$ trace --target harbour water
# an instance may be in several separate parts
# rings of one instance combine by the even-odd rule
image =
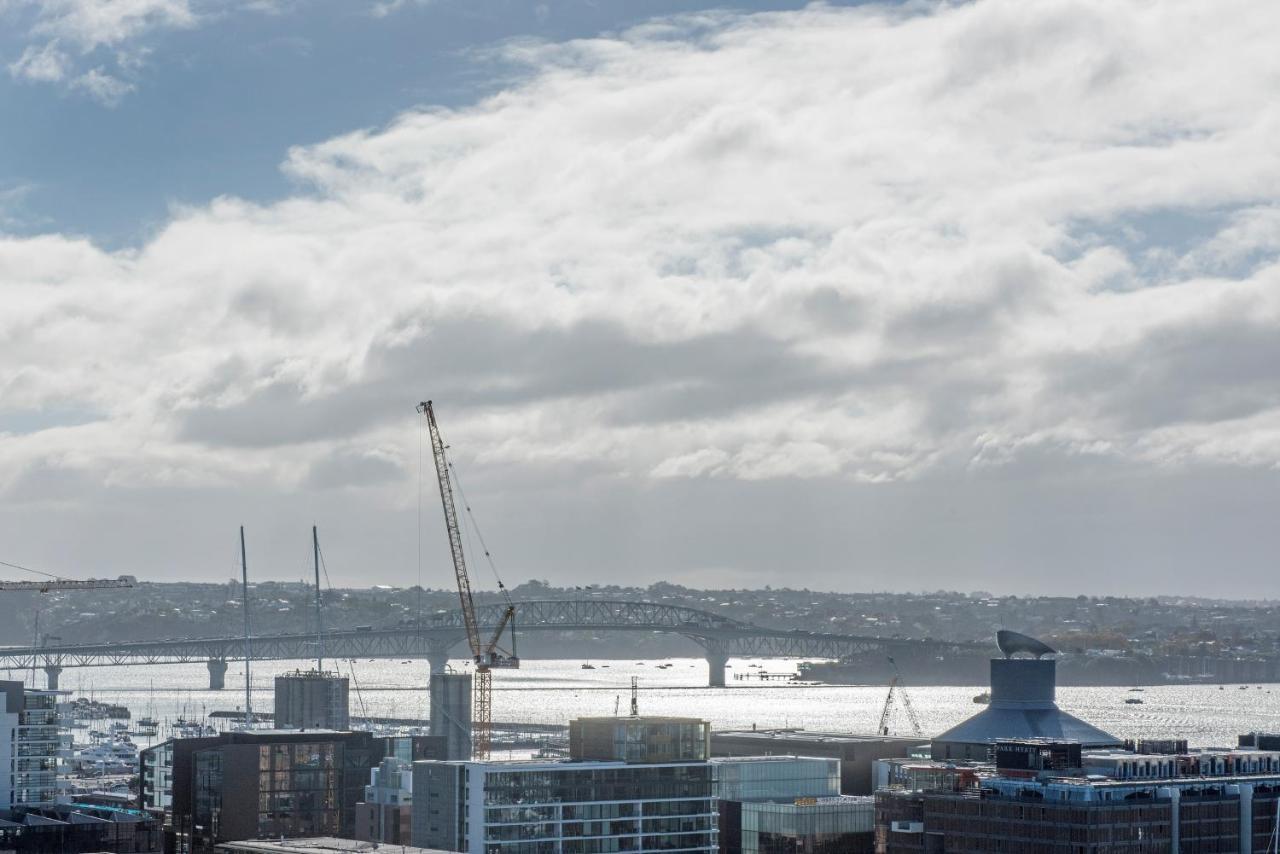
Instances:
[[[494,720],[562,724],[577,716],[614,714],[615,705],[625,714],[629,706],[630,678],[639,676],[641,713],[701,716],[717,727],[795,727],[869,733],[875,730],[886,694],[886,685],[848,686],[799,684],[783,680],[760,681],[758,673],[794,673],[798,660],[766,659],[731,659],[727,688],[707,688],[706,663],[701,659],[666,659],[645,661],[589,660],[592,669],[583,669],[584,661],[525,660],[519,670],[494,673]],[[1184,737],[1194,746],[1235,745],[1237,734],[1254,730],[1280,731],[1280,685],[1171,685],[1131,688],[1059,687],[1057,700],[1062,708],[1120,737]],[[235,710],[243,707],[243,663],[230,662],[224,691],[208,691],[208,674],[204,664],[66,668],[60,687],[94,699],[129,706],[135,719],[149,713],[163,722],[181,718],[200,720],[215,710]],[[351,714],[399,718],[427,718],[426,661],[344,660],[337,663],[345,676],[355,676],[351,688]],[[908,687],[908,693],[927,735],[942,731],[981,709],[972,699],[979,689],[971,687]],[[315,665],[312,661],[255,662],[252,671],[254,709],[271,711],[274,675]],[[899,703],[891,722],[891,732],[907,734],[910,726]],[[7,678],[30,679],[30,672],[11,671]],[[457,659],[451,666],[463,670],[469,662]],[[44,687],[43,673],[37,672],[36,687]],[[1130,697],[1143,699],[1141,704],[1125,703]]]

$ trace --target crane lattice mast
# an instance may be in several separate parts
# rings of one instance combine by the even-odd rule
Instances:
[[[888,694],[881,715],[877,731],[881,735],[889,735],[888,727],[896,695],[900,695],[905,710],[913,731],[913,735],[919,736],[923,734],[922,728],[913,706],[902,682],[901,673],[894,659],[891,656],[888,660],[893,667],[895,674],[890,681]]]

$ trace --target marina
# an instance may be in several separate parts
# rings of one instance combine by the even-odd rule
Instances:
[[[725,688],[705,687],[706,661],[691,658],[660,661],[612,660],[590,672],[581,671],[581,661],[525,659],[520,670],[508,672],[494,690],[494,720],[557,726],[576,716],[611,713],[617,697],[627,698],[631,676],[638,676],[641,708],[650,714],[695,714],[714,721],[721,728],[798,727],[816,730],[873,731],[884,700],[885,685],[825,685],[786,680],[734,680]],[[1280,729],[1280,708],[1272,685],[1147,685],[1142,706],[1122,702],[1133,695],[1128,688],[1058,686],[1058,699],[1063,708],[1129,738],[1149,737],[1176,728],[1195,746],[1231,744],[1239,732]],[[143,736],[136,725],[130,738],[140,747],[199,726],[222,732],[243,719],[242,693],[231,689],[210,692],[204,665],[156,665],[146,671],[155,683],[154,716],[160,721],[157,736]],[[339,661],[343,675],[355,674],[360,690],[351,697],[352,717],[417,722],[428,718],[426,661]],[[91,692],[96,700],[140,711],[150,703],[150,685],[139,685],[137,667],[84,668],[65,681],[76,697]],[[971,713],[975,696],[971,687],[912,686],[907,672],[906,685],[926,732],[942,731]],[[301,660],[253,668],[254,696],[269,698],[275,673],[309,664]],[[730,672],[767,668],[769,673],[795,672],[799,659],[730,659]],[[92,729],[107,733],[107,725],[131,720],[96,721]],[[232,662],[228,676],[243,680],[243,668]],[[469,662],[453,658],[451,667],[465,671]],[[77,729],[76,740],[88,742],[88,729]]]

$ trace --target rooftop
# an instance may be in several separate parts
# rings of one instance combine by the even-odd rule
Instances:
[[[731,763],[736,764],[745,763],[791,762],[801,759],[809,761],[835,762],[839,760],[833,758],[811,757],[803,757],[792,754],[772,754],[768,755],[755,755],[728,757],[724,756],[713,757],[707,760],[714,764],[723,763]]]
[[[991,664],[990,703],[985,709],[934,738],[935,756],[938,744],[987,744],[1009,740],[1042,739],[1077,742],[1087,748],[1123,745],[1121,740],[1059,709],[1054,701],[1056,684],[1056,662],[1052,659],[992,659]]]
[[[463,766],[480,766],[498,771],[575,770],[597,768],[639,768],[648,769],[668,767],[683,767],[691,765],[707,765],[707,761],[699,760],[643,763],[629,762],[621,760],[597,760],[593,759],[579,760],[564,758],[562,759],[518,759],[460,760],[416,760],[413,765],[432,764]]]
[[[783,728],[783,729],[737,730],[713,731],[712,738],[730,736],[736,738],[757,738],[762,740],[773,739],[831,743],[855,743],[902,742],[921,743],[929,741],[927,737],[889,736],[874,734],[865,734],[813,731],[798,729]]]
[[[251,840],[224,843],[216,846],[218,850],[232,854],[258,854],[324,854],[324,852],[345,852],[349,853],[383,851],[399,854],[443,854],[442,850],[386,844],[380,845],[376,843],[330,837],[315,837],[275,841]]]

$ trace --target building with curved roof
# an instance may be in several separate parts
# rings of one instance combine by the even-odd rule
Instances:
[[[987,708],[932,740],[931,755],[934,759],[961,759],[986,761],[991,746],[998,740],[1038,738],[1077,742],[1085,748],[1123,746],[1123,741],[1059,709],[1055,703],[1056,680],[1056,660],[1003,658],[990,660],[990,702]]]

